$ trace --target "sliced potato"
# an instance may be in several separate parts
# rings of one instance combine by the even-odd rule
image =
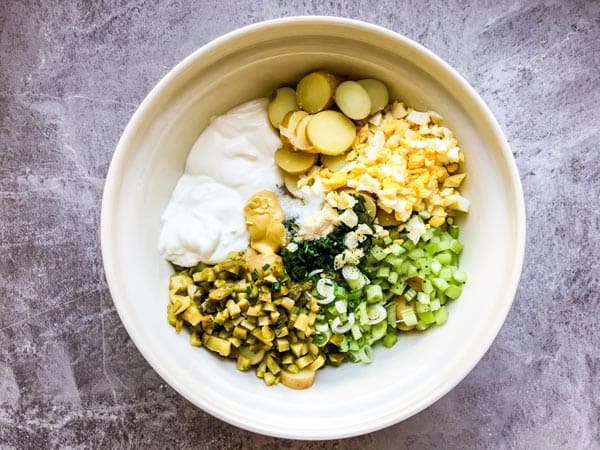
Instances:
[[[269,119],[271,123],[275,128],[279,128],[281,122],[286,114],[299,109],[296,100],[296,94],[295,90],[289,87],[283,87],[276,90],[272,98],[269,103],[267,110]]]
[[[280,131],[280,136],[283,144],[291,147],[296,148],[291,141],[295,139],[295,131],[299,123],[309,114],[304,111],[293,111],[287,113],[284,117],[279,127]]]
[[[293,389],[306,389],[312,386],[315,380],[315,372],[308,370],[302,370],[295,374],[285,370],[282,370],[280,374],[281,378],[281,383],[286,386]]]
[[[333,172],[338,172],[343,170],[347,163],[345,154],[338,155],[321,155],[320,159],[322,164],[327,168]]]
[[[296,101],[299,107],[308,113],[313,114],[328,108],[333,102],[333,97],[337,83],[336,77],[328,72],[318,71],[309,74],[302,78],[297,85],[296,94]]]
[[[284,184],[289,193],[294,197],[301,198],[300,191],[297,185],[299,178],[299,174],[292,174],[284,172],[283,178],[284,180]]]
[[[307,133],[307,128],[308,124],[312,119],[315,115],[308,115],[302,119],[295,129],[291,142],[297,150],[302,150],[310,152],[315,153],[313,144],[309,139]]]
[[[335,102],[343,113],[350,118],[356,120],[360,120],[365,118],[370,114],[371,108],[371,100],[366,90],[358,82],[352,81],[345,81],[338,86],[335,92]]]
[[[339,112],[331,110],[327,110],[318,113],[312,118],[307,127],[307,133],[308,137],[318,152],[328,155],[338,155],[343,153],[351,147],[356,136],[356,128],[353,122],[343,114]]]
[[[395,218],[394,213],[388,213],[382,209],[378,209],[377,211],[377,215],[378,221],[381,226],[393,226],[398,225],[402,222]]]
[[[387,88],[384,83],[378,80],[374,79],[365,79],[357,81],[366,91],[370,98],[371,102],[371,109],[369,114],[373,114],[385,108],[389,101],[389,93]]]
[[[274,155],[274,159],[277,165],[284,171],[288,173],[297,174],[304,172],[311,168],[316,162],[317,158],[316,154],[297,151],[293,151],[286,147],[282,147],[276,151]]]

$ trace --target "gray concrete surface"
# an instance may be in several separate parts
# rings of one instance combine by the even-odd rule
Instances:
[[[263,1],[28,1],[4,0],[0,2],[0,448],[390,448],[429,449],[437,448],[600,449],[600,110],[600,2],[594,1],[371,1],[277,0]],[[130,116],[152,86],[177,62],[208,41],[238,27],[265,19],[302,14],[341,15],[380,24],[419,41],[457,68],[480,93],[499,119],[513,148],[523,182],[527,205],[528,237],[523,277],[509,318],[489,352],[460,386],[429,408],[405,422],[373,434],[336,442],[292,442],[252,434],[224,423],[200,411],[164,384],[132,344],[115,313],[103,275],[98,236],[100,201],[104,180],[115,145]]]

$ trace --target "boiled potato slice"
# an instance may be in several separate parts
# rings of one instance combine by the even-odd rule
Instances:
[[[338,155],[343,153],[351,147],[356,136],[356,128],[353,122],[343,114],[339,112],[331,110],[328,110],[316,113],[309,123],[307,129],[307,133],[308,137],[318,152],[328,155]]]
[[[284,180],[284,184],[289,193],[294,197],[301,198],[300,191],[297,184],[299,179],[299,174],[292,174],[284,172],[283,178]]]
[[[384,83],[378,80],[374,79],[365,79],[357,81],[366,91],[370,98],[371,102],[371,109],[369,114],[373,114],[385,108],[389,101],[389,93],[387,88]]]
[[[327,168],[333,172],[338,172],[343,170],[347,163],[345,154],[338,155],[321,155],[320,159],[322,164]]]
[[[281,383],[286,386],[293,389],[306,389],[312,386],[315,380],[315,372],[306,369],[300,371],[296,374],[289,372],[283,369],[280,374],[281,378]]]
[[[309,74],[302,78],[297,85],[296,94],[296,101],[299,107],[308,113],[313,114],[328,108],[333,103],[333,97],[337,83],[336,77],[328,72],[318,71]]]
[[[398,225],[402,222],[395,218],[394,213],[388,213],[381,209],[377,209],[377,215],[378,221],[381,226],[393,226]]]
[[[370,114],[371,108],[371,100],[367,92],[358,82],[352,81],[345,81],[338,86],[335,92],[335,102],[343,113],[350,118],[356,120],[360,120],[365,118]]]
[[[316,154],[297,151],[293,151],[286,147],[281,147],[275,152],[274,157],[276,164],[285,172],[293,174],[298,174],[306,171],[312,167],[316,162],[317,158]]]
[[[308,114],[304,111],[293,111],[287,113],[284,117],[279,127],[280,131],[280,136],[283,143],[285,145],[295,148],[294,144],[291,142],[294,138],[295,132],[298,125]]]
[[[302,150],[314,153],[318,153],[314,149],[313,143],[309,140],[307,133],[307,128],[308,124],[312,119],[315,115],[308,115],[302,119],[295,129],[293,139],[291,141],[294,147],[298,150]]]
[[[276,90],[268,106],[268,116],[271,123],[275,128],[279,128],[280,125],[285,115],[291,111],[299,110],[296,100],[296,94],[295,90],[289,87],[283,87]]]

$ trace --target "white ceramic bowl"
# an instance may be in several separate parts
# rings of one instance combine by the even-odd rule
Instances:
[[[411,40],[380,27],[356,21],[330,17],[297,17],[261,23],[235,31],[202,47],[170,71],[143,101],[125,130],[114,155],[106,181],[102,207],[101,236],[105,272],[115,306],[131,338],[154,369],[183,396],[202,409],[234,425],[263,434],[300,439],[338,438],[366,433],[394,424],[429,406],[460,382],[487,351],[506,317],[518,283],[524,251],[525,225],[524,204],[518,173],[507,142],[491,112],[467,82],[437,56]],[[471,201],[473,208],[462,225],[461,236],[465,246],[461,262],[470,277],[461,299],[450,305],[449,323],[421,334],[403,335],[392,350],[377,348],[372,365],[348,364],[319,371],[314,387],[306,391],[294,391],[281,386],[267,387],[251,373],[237,372],[234,363],[189,345],[187,333],[176,334],[166,320],[167,288],[170,266],[157,253],[160,216],[183,169],[188,151],[211,117],[252,98],[268,95],[275,87],[296,81],[305,73],[317,67],[356,77],[373,77],[385,81],[394,96],[418,108],[433,109],[441,113],[460,140],[466,156],[467,181],[463,192]]]

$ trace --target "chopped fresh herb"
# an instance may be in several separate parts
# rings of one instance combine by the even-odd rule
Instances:
[[[270,264],[266,263],[268,264],[264,264],[262,268],[262,269],[265,273],[270,267]]]
[[[254,269],[251,274],[251,276],[253,281],[257,281],[259,275],[257,270],[255,269]]]

